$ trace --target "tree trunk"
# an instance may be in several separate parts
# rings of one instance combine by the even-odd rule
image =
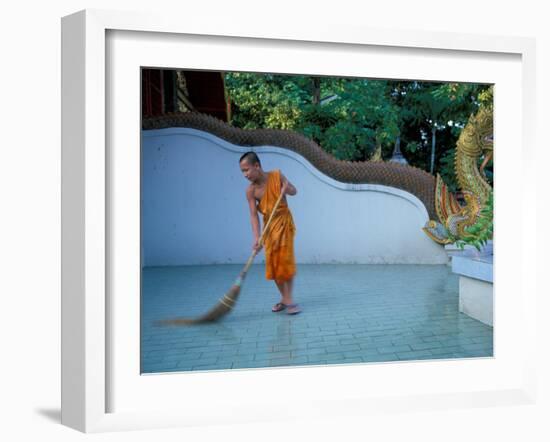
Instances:
[[[321,91],[321,81],[320,77],[313,77],[312,80],[313,84],[312,90],[313,88],[312,95],[312,104],[315,105],[319,105],[320,103]]]
[[[431,152],[430,169],[430,173],[433,174],[434,172],[435,155],[436,141],[436,127],[434,123],[432,126],[432,139]]]
[[[383,160],[382,155],[382,148],[381,143],[377,142],[376,145],[375,151],[373,153],[370,159],[370,161],[377,162],[379,162]]]

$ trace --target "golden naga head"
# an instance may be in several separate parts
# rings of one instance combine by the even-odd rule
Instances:
[[[478,158],[482,155],[488,156],[492,154],[493,150],[493,111],[492,106],[481,106],[476,115],[471,115],[466,126],[462,131],[457,144],[458,150],[470,157]]]

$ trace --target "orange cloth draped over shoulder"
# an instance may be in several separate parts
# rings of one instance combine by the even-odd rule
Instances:
[[[291,279],[296,274],[296,269],[294,253],[294,236],[296,231],[292,215],[284,198],[283,198],[272,220],[264,239],[264,248],[266,260],[266,279],[284,281]],[[269,171],[264,194],[259,202],[257,207],[259,211],[263,216],[264,227],[267,222],[275,204],[281,192],[281,175],[280,170]]]

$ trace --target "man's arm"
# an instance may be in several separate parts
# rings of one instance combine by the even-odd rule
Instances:
[[[256,201],[253,194],[253,190],[251,186],[249,186],[246,191],[246,196],[249,206],[250,213],[250,217],[254,240],[253,247],[254,250],[260,250],[262,245],[258,243],[260,235],[260,223],[256,205]]]
[[[281,188],[282,192],[286,194],[287,195],[293,196],[297,194],[297,190],[293,184],[281,173],[281,184],[282,184]]]

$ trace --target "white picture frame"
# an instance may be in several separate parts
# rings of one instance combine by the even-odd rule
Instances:
[[[62,424],[86,432],[172,427],[225,422],[251,422],[278,419],[370,414],[376,410],[393,411],[533,403],[536,391],[535,364],[536,270],[526,265],[528,256],[535,254],[535,231],[528,228],[526,221],[534,217],[536,194],[528,184],[535,177],[530,172],[534,164],[535,48],[533,39],[414,31],[391,32],[372,29],[335,26],[314,29],[283,25],[208,22],[200,19],[183,22],[167,15],[87,10],[62,18]],[[176,406],[170,401],[145,399],[150,403],[134,408],[113,406],[112,395],[120,383],[127,386],[116,394],[121,398],[137,385],[126,382],[125,371],[120,372],[111,340],[112,327],[122,322],[110,296],[126,276],[115,265],[115,253],[131,253],[112,246],[118,231],[111,215],[121,195],[129,195],[132,189],[118,187],[116,177],[120,159],[114,158],[109,147],[117,143],[117,133],[108,131],[106,123],[117,117],[109,105],[114,73],[107,68],[121,52],[109,51],[109,34],[155,41],[154,51],[189,38],[203,45],[210,37],[221,43],[238,42],[261,58],[263,43],[281,52],[319,47],[323,51],[350,51],[363,48],[380,52],[386,50],[398,51],[401,58],[414,53],[439,59],[458,56],[484,67],[484,58],[506,59],[519,70],[508,85],[509,99],[521,106],[521,121],[514,128],[496,124],[495,141],[499,143],[499,130],[511,136],[501,143],[518,141],[523,187],[513,184],[514,157],[496,152],[495,160],[500,188],[520,202],[522,210],[515,214],[498,199],[498,186],[495,195],[495,294],[504,300],[495,304],[496,357],[490,360],[465,360],[432,362],[254,370],[157,376],[158,385],[134,372],[136,382],[148,382],[144,390],[187,388],[187,401]],[[522,240],[499,253],[499,238],[506,239],[515,227]],[[519,313],[514,323],[521,329],[521,349],[519,339],[511,339],[510,311],[515,304]],[[283,399],[271,385],[298,385],[300,392]],[[509,251],[520,264],[521,279],[508,285],[512,263]],[[139,107],[129,107],[128,127],[139,127]],[[200,394],[209,386],[222,392],[219,397],[207,403]],[[442,65],[440,75],[435,62],[431,79],[444,79],[444,72],[455,67]],[[135,304],[130,306],[128,328],[135,331],[135,312],[140,310]],[[379,390],[363,379],[379,376]],[[516,304],[510,298],[512,287],[520,292]],[[496,83],[496,119],[501,111]],[[398,379],[414,379],[410,389]],[[225,62],[221,59],[211,61],[214,69]],[[155,65],[170,67],[167,57]],[[128,347],[135,352],[135,332]],[[475,81],[491,80],[480,72]],[[321,392],[318,387],[320,377],[326,381]],[[514,92],[510,85],[519,81],[519,90]],[[135,183],[136,169],[127,176]],[[280,404],[286,400],[285,413],[280,413]],[[139,143],[139,132],[129,144]],[[130,246],[139,253],[139,243]],[[388,381],[397,380],[391,389]],[[112,339],[124,339],[124,333]],[[136,164],[133,156],[129,167]],[[139,63],[139,56],[130,63]],[[346,378],[339,384],[334,380]],[[464,79],[474,77],[466,73]]]

